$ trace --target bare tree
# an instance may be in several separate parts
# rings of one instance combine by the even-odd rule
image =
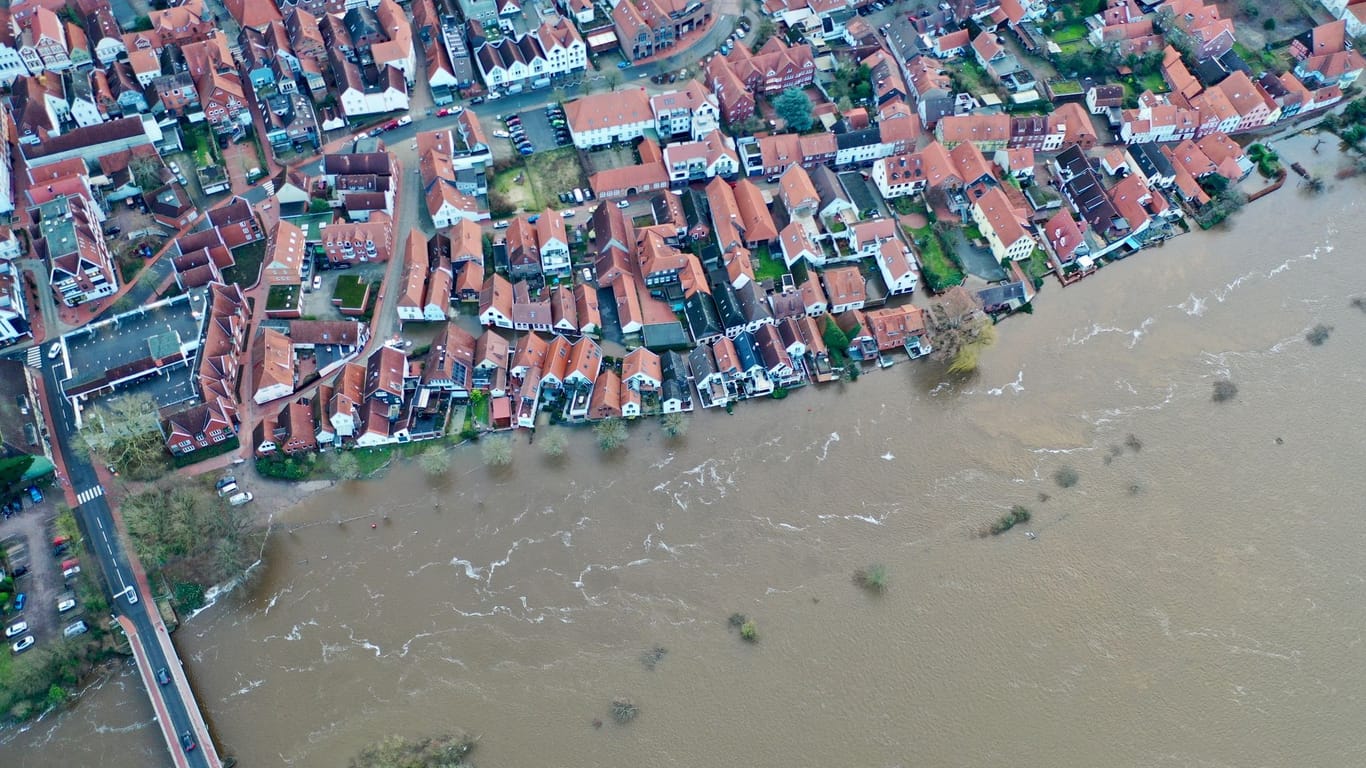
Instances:
[[[449,465],[449,455],[445,448],[438,444],[433,444],[424,450],[419,459],[419,463],[424,472],[435,477],[445,472]]]
[[[513,455],[511,440],[505,436],[493,436],[483,440],[481,444],[481,454],[486,465],[494,467],[506,466],[512,463]]]
[[[567,434],[563,428],[555,427],[550,427],[540,439],[542,449],[546,455],[555,458],[562,457],[567,449],[568,441]]]
[[[77,444],[80,449],[98,456],[135,480],[154,480],[169,469],[167,453],[160,430],[157,406],[150,396],[143,394],[131,394],[105,400],[99,405],[86,411],[81,429],[77,436]]]

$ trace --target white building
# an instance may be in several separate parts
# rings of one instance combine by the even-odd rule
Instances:
[[[649,100],[643,88],[633,87],[618,91],[597,93],[575,99],[565,104],[564,108],[574,145],[582,150],[640,138],[657,126],[650,107]]]
[[[650,98],[650,107],[656,121],[656,130],[663,142],[675,136],[686,135],[696,142],[719,128],[720,112],[716,96],[695,81],[688,81],[682,89],[657,95]]]

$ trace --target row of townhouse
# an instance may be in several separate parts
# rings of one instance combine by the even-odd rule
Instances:
[[[492,165],[492,153],[477,117],[467,110],[460,115],[454,128],[419,133],[417,137],[418,159],[424,202],[434,226],[439,230],[451,227],[462,221],[486,221],[490,215],[485,201],[488,193],[486,170]]]
[[[246,340],[250,322],[250,305],[238,285],[212,281],[206,287],[205,325],[196,368],[195,384],[198,391],[199,402],[168,415],[160,422],[167,450],[174,455],[185,455],[226,442],[236,436],[238,427],[238,383],[246,348]]]
[[[472,23],[469,43],[484,83],[491,88],[509,89],[513,93],[525,87],[544,87],[553,78],[585,70],[587,66],[587,49],[583,39],[573,24],[564,16],[542,22],[536,29],[521,35],[504,37],[491,42],[482,36],[482,27]]]
[[[482,234],[478,226],[469,220],[461,220],[446,233],[427,238],[418,230],[410,231],[405,247],[405,269],[401,291],[396,305],[399,320],[434,322],[445,320],[452,309],[452,301],[478,295],[483,285]]]

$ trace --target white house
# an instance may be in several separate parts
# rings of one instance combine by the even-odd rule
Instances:
[[[558,211],[548,208],[540,215],[535,225],[542,270],[545,275],[568,275],[571,269],[571,260],[567,232],[562,214]]]
[[[334,72],[342,82],[339,86],[340,95],[339,102],[346,117],[353,117],[407,110],[409,106],[409,96],[404,73],[394,67],[384,67],[378,71],[378,82],[367,85],[359,68],[349,61],[337,61],[339,56],[334,55]]]
[[[924,190],[927,185],[927,177],[922,156],[918,153],[904,153],[874,161],[872,179],[884,200],[916,194]]]
[[[813,265],[820,266],[825,264],[825,258],[824,251],[812,241],[806,228],[796,221],[790,223],[780,232],[779,239],[785,263],[790,268],[799,261],[803,259]]]
[[[597,93],[575,99],[565,104],[564,108],[574,145],[582,150],[640,138],[657,126],[644,88],[632,87],[623,90]]]
[[[656,129],[663,142],[674,136],[688,135],[696,142],[719,128],[720,114],[717,96],[694,81],[688,81],[682,89],[657,95],[650,98],[650,107],[656,123]]]
[[[883,242],[877,253],[876,262],[887,286],[889,295],[909,294],[915,290],[918,284],[918,273],[912,264],[908,248],[898,240],[894,238]]]
[[[680,184],[719,176],[726,178],[735,176],[740,171],[740,162],[733,138],[724,135],[717,129],[700,140],[667,145],[663,149],[663,158],[671,183]]]
[[[1019,261],[1030,257],[1037,244],[1024,228],[1020,216],[999,188],[991,188],[972,204],[972,217],[999,262],[1010,260]]]

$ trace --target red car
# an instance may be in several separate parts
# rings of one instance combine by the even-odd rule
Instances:
[[[78,559],[70,559],[63,561],[60,568],[64,571],[79,565]]]
[[[399,122],[396,118],[386,123],[382,126],[383,130],[387,131],[392,130],[399,127]]]

